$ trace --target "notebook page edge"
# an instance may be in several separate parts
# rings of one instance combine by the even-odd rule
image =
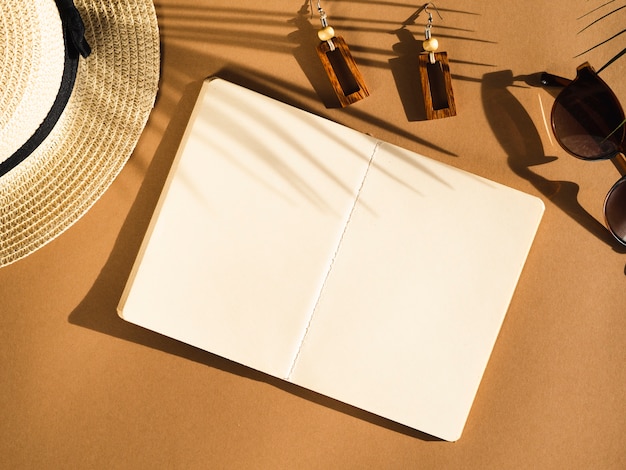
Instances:
[[[208,91],[208,86],[217,78],[211,77],[204,80],[196,100],[182,138],[170,168],[165,182],[160,194],[156,205],[151,215],[150,221],[136,257],[132,268],[117,306],[117,313],[119,317],[125,320],[124,315],[124,308],[126,304],[135,279],[148,245],[158,219],[158,215],[166,199],[169,188],[175,176],[176,171],[187,143],[192,133],[193,125],[200,113],[205,95]]]

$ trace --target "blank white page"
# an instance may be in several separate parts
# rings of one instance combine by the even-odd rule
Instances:
[[[285,378],[294,358],[376,144],[373,138],[220,79],[213,79],[204,84],[142,250],[119,307],[119,313],[126,320],[278,377]]]
[[[446,440],[459,439],[544,209],[539,199],[397,147],[225,81],[216,79],[205,82],[147,235],[118,308],[121,317],[139,325]]]
[[[543,203],[539,199],[388,144],[381,144],[374,158],[313,317],[290,379],[295,383],[446,440],[457,440],[460,436],[544,210]]]

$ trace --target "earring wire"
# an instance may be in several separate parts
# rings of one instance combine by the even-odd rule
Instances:
[[[322,9],[320,0],[317,0],[317,10],[320,18],[320,22],[323,29],[329,27],[327,19],[327,13]],[[331,39],[326,40],[326,41],[330,49],[330,51],[334,51],[336,47],[333,42],[331,37]],[[312,0],[309,0],[310,9],[311,13],[311,18],[313,15],[313,11]]]

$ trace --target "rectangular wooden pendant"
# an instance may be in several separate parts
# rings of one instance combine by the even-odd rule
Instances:
[[[434,52],[435,64],[431,63],[429,57],[429,53],[423,53],[419,54],[419,68],[426,115],[427,119],[435,119],[448,117],[456,115],[456,109],[452,87],[452,83],[448,60],[446,52]]]
[[[333,51],[326,40],[317,46],[317,53],[330,80],[332,86],[337,96],[342,107],[347,106],[364,98],[369,96],[369,92],[345,41],[342,37],[335,37],[330,39],[335,47]]]

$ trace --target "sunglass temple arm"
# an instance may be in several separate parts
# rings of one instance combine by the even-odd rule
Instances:
[[[547,72],[542,72],[540,78],[542,85],[547,86],[555,86],[564,87],[570,84],[572,80],[562,77],[551,74]]]

